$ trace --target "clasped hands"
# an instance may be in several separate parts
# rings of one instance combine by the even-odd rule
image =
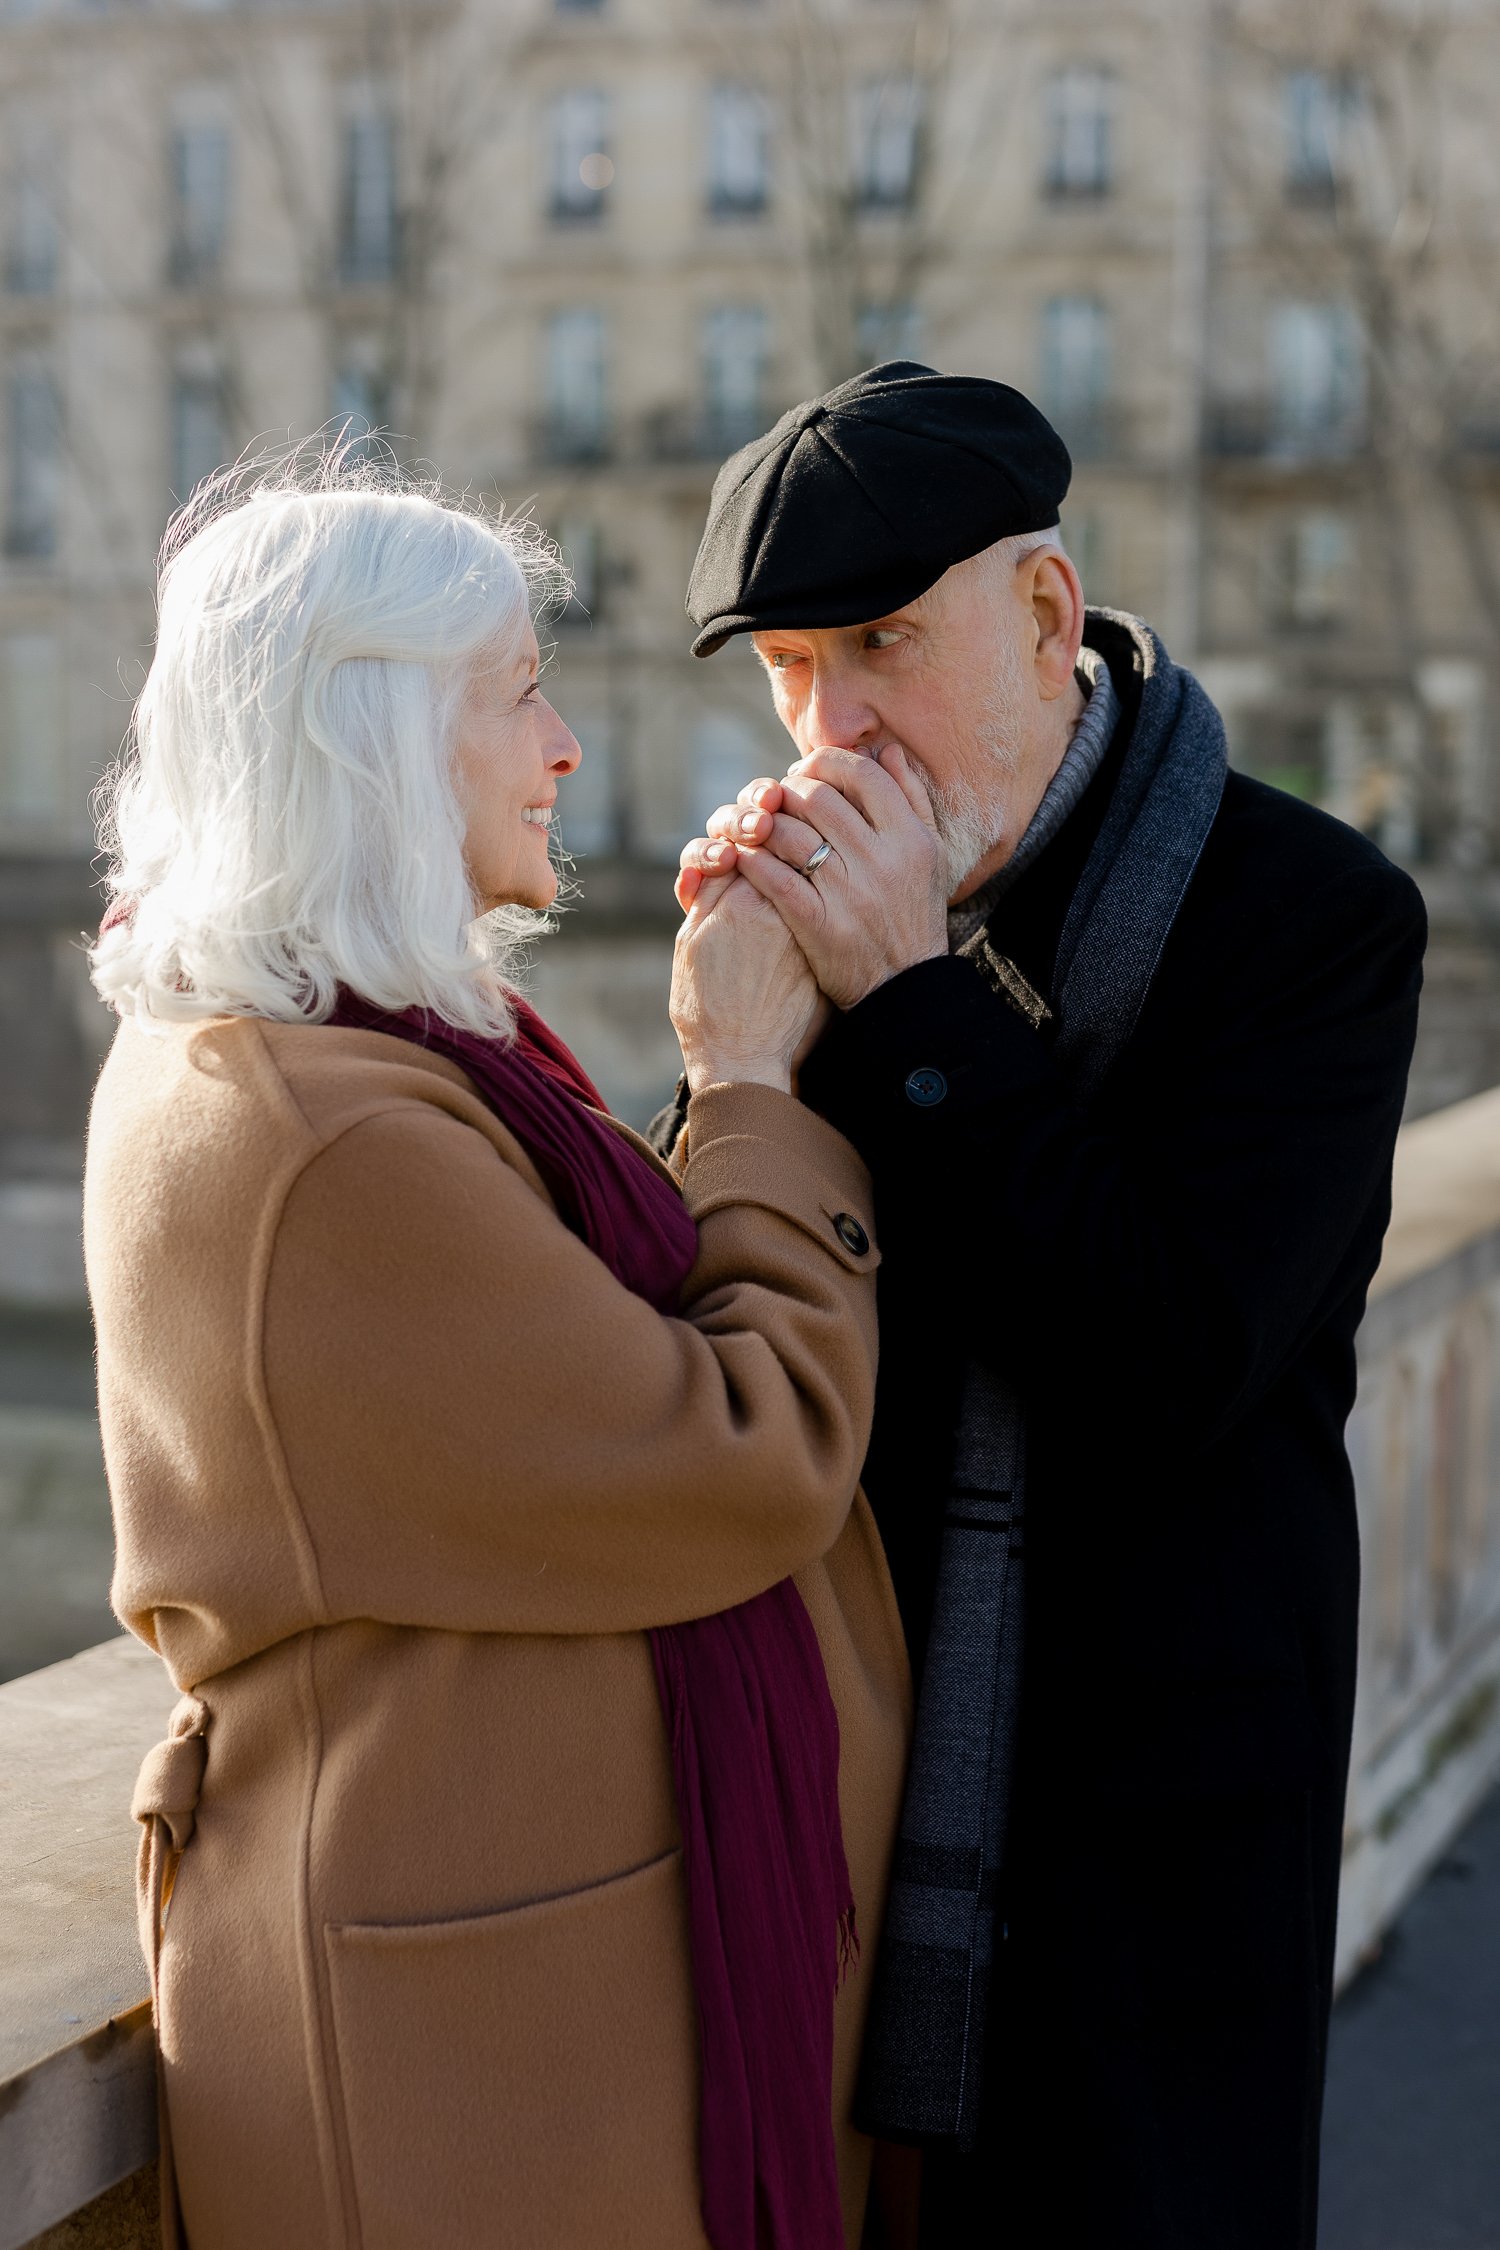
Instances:
[[[900,750],[891,745],[876,759],[856,751],[820,747],[794,763],[783,781],[753,780],[683,850],[676,892],[685,917],[675,945],[671,1009],[691,1089],[736,1079],[791,1089],[796,1064],[818,1036],[831,1006],[846,1010],[903,969],[946,952],[947,874],[943,850],[924,783]]]

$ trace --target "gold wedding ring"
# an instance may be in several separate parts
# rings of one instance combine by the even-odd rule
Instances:
[[[810,876],[823,864],[830,855],[832,850],[831,843],[825,839],[819,843],[805,864],[803,873]]]

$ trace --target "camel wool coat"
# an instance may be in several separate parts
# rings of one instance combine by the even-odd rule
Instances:
[[[869,1430],[877,1345],[869,1177],[844,1138],[785,1094],[755,1086],[709,1088],[693,1102],[681,1186],[701,1239],[679,1318],[663,1318],[622,1285],[561,1220],[528,1157],[453,1063],[376,1032],[220,1018],[148,1032],[122,1024],[97,1091],[90,1127],[84,1228],[118,1554],[113,1602],[186,1692],[170,1743],[148,1758],[137,1797],[170,2153],[168,2238],[220,2250],[704,2250],[697,2162],[697,2037],[673,1782],[646,1627],[722,1610],[793,1574],[820,1640],[841,1729],[841,1809],[865,1956],[837,1998],[834,2111],[849,2246],[860,2240],[872,2152],[847,2119],[908,1735],[910,1680],[881,1545],[855,1481]]]

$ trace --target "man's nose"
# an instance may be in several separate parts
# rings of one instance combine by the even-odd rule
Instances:
[[[804,748],[829,747],[870,751],[880,731],[878,717],[855,681],[835,675],[816,677],[803,718]]]

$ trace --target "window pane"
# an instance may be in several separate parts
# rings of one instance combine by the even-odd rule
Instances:
[[[1105,584],[1105,527],[1099,515],[1091,511],[1075,511],[1070,507],[1060,528],[1067,554],[1073,561],[1083,586],[1086,599],[1095,606],[1109,602],[1113,597]]]
[[[618,809],[615,800],[615,779],[608,724],[599,717],[581,716],[570,710],[566,719],[579,744],[582,755],[578,769],[565,780],[559,796],[558,817],[562,849],[578,857],[609,852],[619,847]]]
[[[390,418],[389,387],[378,346],[362,342],[345,345],[334,376],[332,407],[335,424],[347,433],[344,441],[351,452],[369,452],[367,441],[375,431],[387,428]]]
[[[173,212],[170,266],[172,280],[182,284],[202,283],[215,277],[220,264],[227,227],[229,182],[229,137],[227,128],[217,123],[197,122],[178,126],[172,137]]]
[[[607,135],[608,119],[606,97],[593,89],[572,89],[555,98],[549,114],[548,180],[549,209],[554,218],[568,220],[591,219],[602,214],[612,165],[608,162]]]
[[[918,85],[909,79],[884,79],[854,89],[855,188],[858,201],[867,208],[905,208],[915,192],[920,98]]]
[[[179,501],[185,501],[199,483],[223,465],[229,454],[222,377],[210,360],[196,357],[180,366],[173,378],[171,405],[172,490]]]
[[[0,638],[0,822],[29,830],[58,828],[67,817],[62,766],[62,676],[58,641],[52,634],[22,633]]]
[[[1050,194],[1093,196],[1108,193],[1113,184],[1113,124],[1115,85],[1112,73],[1096,66],[1076,66],[1054,73],[1047,86],[1045,185]]]
[[[10,176],[9,236],[6,261],[6,286],[15,293],[47,294],[55,287],[60,243],[56,168],[52,152],[34,137],[20,146]]]
[[[567,626],[588,624],[598,618],[601,605],[601,541],[598,525],[589,519],[565,518],[558,527],[558,544],[573,581],[573,594],[558,621]]]
[[[1351,308],[1335,302],[1288,302],[1274,309],[1271,332],[1271,356],[1273,441],[1285,447],[1342,452],[1357,443],[1364,405],[1364,371],[1359,329]]]
[[[1335,195],[1344,160],[1345,143],[1356,100],[1355,89],[1348,76],[1314,70],[1290,71],[1284,82],[1285,176],[1288,193],[1302,200],[1331,201]]]
[[[704,317],[702,332],[703,389],[709,445],[732,451],[758,434],[762,428],[769,327],[764,309],[752,306],[728,306],[711,309]]]
[[[339,273],[346,282],[376,284],[391,280],[396,266],[398,228],[395,130],[394,121],[380,110],[370,109],[347,118],[343,130]]]
[[[719,85],[712,89],[709,106],[708,197],[711,210],[719,215],[754,214],[764,210],[768,199],[768,122],[764,100],[755,90],[735,85]]]
[[[1083,444],[1101,437],[1111,390],[1111,322],[1108,308],[1095,298],[1070,296],[1051,299],[1043,308],[1041,342],[1041,388],[1044,407],[1070,443]]]
[[[923,321],[918,307],[911,300],[903,299],[885,304],[867,304],[858,311],[857,330],[860,354],[866,366],[873,366],[889,360],[921,360],[923,344]]]
[[[1354,553],[1350,526],[1345,516],[1329,510],[1311,510],[1297,516],[1287,531],[1282,559],[1279,609],[1281,621],[1298,625],[1326,627],[1340,623],[1348,614]]]
[[[27,357],[15,364],[8,385],[9,427],[8,500],[5,539],[6,552],[14,556],[42,559],[56,552],[61,479],[61,451],[57,394],[50,369],[43,362]]]
[[[716,807],[734,802],[741,787],[765,769],[765,753],[761,733],[747,718],[732,710],[703,712],[695,725],[692,738],[686,834],[696,833]]]
[[[591,459],[603,452],[606,427],[605,333],[602,313],[595,308],[572,308],[551,316],[546,332],[546,363],[548,448],[555,458]]]

